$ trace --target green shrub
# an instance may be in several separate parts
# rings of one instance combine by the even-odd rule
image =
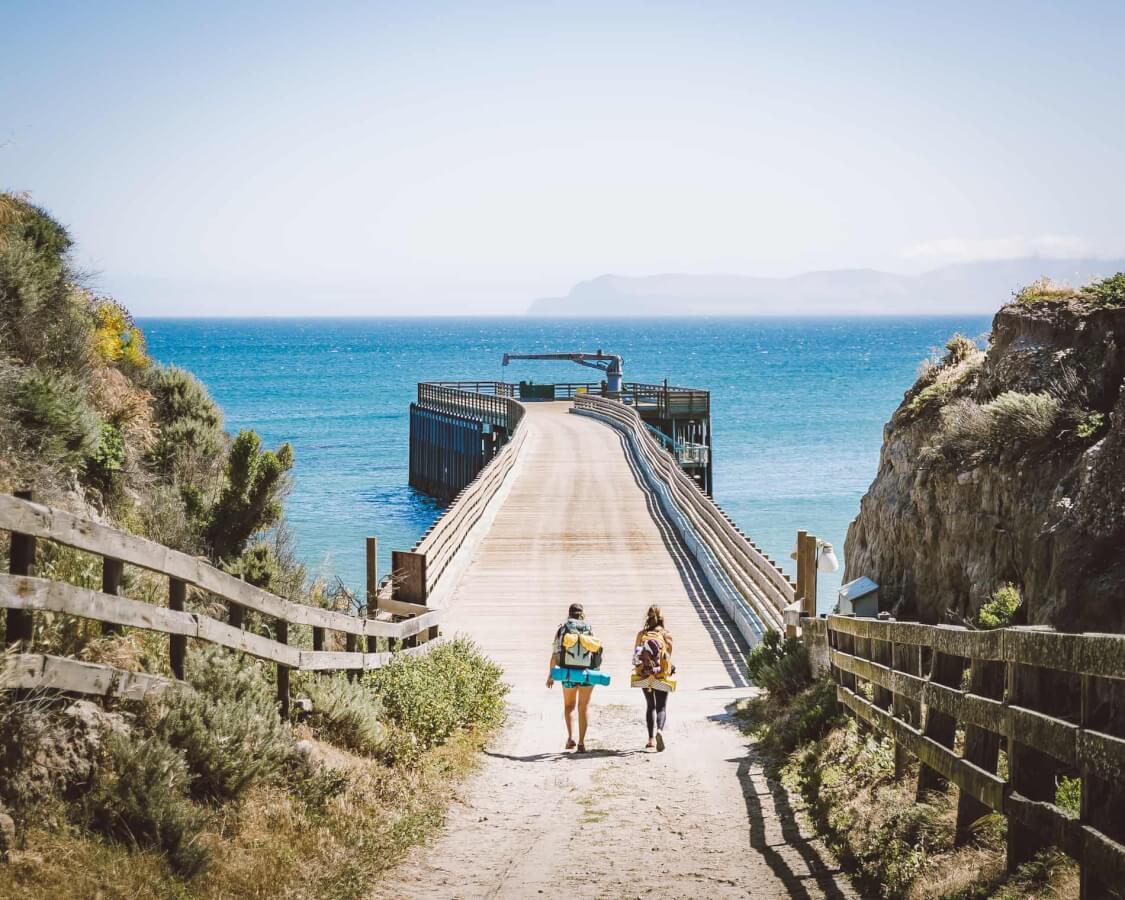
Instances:
[[[790,637],[782,638],[778,632],[768,631],[747,656],[747,674],[754,684],[764,689],[776,700],[784,700],[802,691],[812,683],[812,673],[807,648],[799,639]]]
[[[208,648],[190,657],[187,678],[194,691],[167,692],[160,702],[153,724],[154,733],[183,754],[192,775],[191,792],[193,797],[221,802],[238,799],[254,784],[274,778],[280,773],[292,750],[294,740],[290,728],[280,721],[271,686],[264,676],[260,665],[240,654],[228,653],[218,648]]]
[[[384,739],[386,730],[380,720],[381,709],[377,698],[369,685],[361,681],[350,681],[343,672],[330,676],[311,676],[304,681],[303,689],[313,705],[307,722],[318,735],[329,742],[356,752],[370,755],[376,753]]]
[[[379,696],[388,720],[397,725],[410,736],[388,735],[387,739],[401,753],[403,745],[413,744],[419,751],[441,744],[461,727],[494,727],[504,719],[504,700],[509,689],[501,680],[502,670],[482,654],[476,644],[463,637],[441,643],[427,654],[412,656],[398,655],[390,664],[365,676]]]
[[[799,747],[817,740],[842,721],[842,712],[836,697],[836,684],[828,677],[819,678],[809,687],[792,697],[791,701],[779,709],[772,709],[767,721],[763,722],[762,744],[769,751],[780,756],[791,752]]]
[[[169,366],[150,369],[146,379],[146,385],[153,396],[153,411],[160,428],[159,436],[150,454],[152,462],[167,474],[172,474],[187,466],[197,467],[198,460],[211,460],[221,452],[224,442],[221,412],[203,385],[194,375],[177,367]]]
[[[16,382],[13,399],[14,416],[24,429],[28,440],[42,456],[62,464],[78,465],[98,448],[101,436],[101,424],[94,410],[87,404],[82,387],[74,377],[64,374],[44,371],[30,366]]]
[[[255,431],[241,430],[229,450],[225,474],[226,482],[218,499],[210,511],[210,518],[205,537],[216,558],[230,559],[239,555],[253,535],[277,522],[282,514],[281,497],[286,487],[285,475],[293,467],[293,451],[288,443],[282,444],[276,453],[261,448],[261,440]]]
[[[1009,583],[998,588],[982,606],[977,615],[976,623],[979,628],[990,629],[1007,627],[1011,625],[1022,602],[1021,596],[1017,588],[1013,584]]]
[[[86,479],[105,493],[110,493],[115,487],[126,462],[126,447],[123,433],[119,427],[110,423],[101,423],[99,441],[95,450],[85,461]]]
[[[1062,776],[1057,779],[1056,789],[1055,804],[1066,812],[1075,817],[1080,815],[1082,786],[1081,778]]]
[[[1084,413],[1081,419],[1075,427],[1075,434],[1080,438],[1086,440],[1094,437],[1105,428],[1106,419],[1103,413],[1096,411]]]
[[[202,871],[208,862],[208,852],[195,839],[202,825],[201,814],[186,797],[190,776],[182,756],[158,738],[112,733],[106,739],[108,765],[101,772],[87,800],[90,826],[97,831],[137,847],[160,849],[166,853],[172,869],[183,877],[191,877]]]
[[[1120,272],[1101,281],[1089,285],[1083,290],[1083,294],[1089,297],[1098,305],[1105,308],[1117,308],[1125,306],[1125,273]]]

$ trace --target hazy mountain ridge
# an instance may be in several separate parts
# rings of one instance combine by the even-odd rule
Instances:
[[[706,275],[664,274],[640,277],[604,275],[578,283],[565,297],[536,299],[527,310],[529,315],[777,315],[990,313],[1017,289],[1042,277],[1076,286],[1125,270],[1125,259],[1028,259],[953,264],[916,275],[904,275],[869,269],[819,270],[785,278],[711,274]]]

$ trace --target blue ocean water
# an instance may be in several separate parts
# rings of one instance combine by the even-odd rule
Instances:
[[[913,380],[920,361],[955,332],[978,336],[990,327],[987,317],[940,318],[754,319],[559,320],[534,318],[412,319],[143,319],[152,356],[189,369],[202,379],[225,411],[227,430],[255,427],[269,446],[291,441],[296,453],[294,487],[286,508],[299,553],[313,575],[336,576],[355,589],[363,586],[365,536],[379,537],[381,573],[387,570],[391,549],[408,549],[439,514],[441,505],[407,486],[408,410],[418,380],[535,380],[540,382],[596,380],[597,373],[568,363],[524,362],[500,369],[502,353],[604,349],[624,356],[626,379],[706,388],[712,392],[715,498],[754,540],[791,572],[788,556],[798,529],[805,528],[833,543],[842,560],[846,529],[876,471],[883,426]],[[842,572],[819,576],[819,607],[822,612],[833,606]]]

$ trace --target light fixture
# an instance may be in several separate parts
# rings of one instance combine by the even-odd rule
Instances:
[[[818,556],[817,569],[822,572],[833,573],[839,570],[839,562],[830,543],[825,542],[820,544]]]
[[[788,557],[793,560],[798,560],[798,545],[795,543]]]

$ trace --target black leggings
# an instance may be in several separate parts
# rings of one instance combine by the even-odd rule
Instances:
[[[663,731],[666,723],[666,709],[668,697],[668,692],[645,688],[643,691],[646,703],[646,723],[649,737],[651,740],[654,734],[654,729]]]

